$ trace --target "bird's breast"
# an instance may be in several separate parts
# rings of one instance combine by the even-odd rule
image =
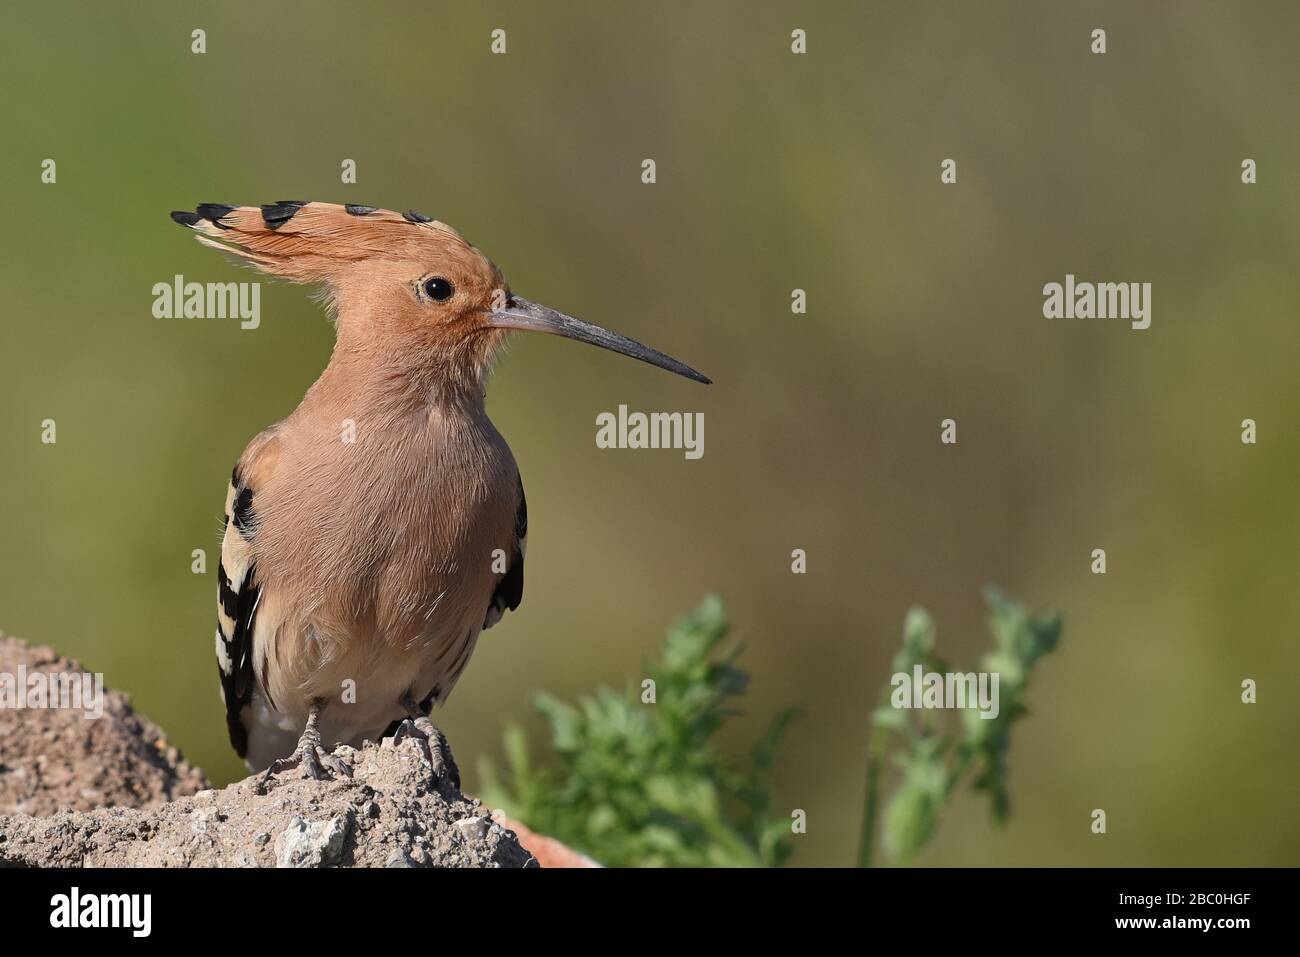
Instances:
[[[439,422],[439,429],[367,431],[358,421],[354,443],[341,443],[334,429],[306,430],[285,442],[281,461],[289,463],[259,495],[259,526],[255,540],[257,561],[279,619],[270,656],[272,697],[309,702],[313,696],[332,698],[348,687],[386,706],[407,690],[420,699],[436,686],[443,698],[462,671],[484,619],[495,586],[494,555],[512,549],[517,473],[508,448],[490,424]]]

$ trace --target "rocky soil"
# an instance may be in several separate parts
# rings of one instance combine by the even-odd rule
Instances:
[[[88,721],[80,710],[0,708],[0,867],[160,866],[165,867],[538,867],[538,860],[478,802],[454,790],[433,788],[429,767],[417,743],[409,739],[395,745],[391,739],[356,750],[344,747],[335,752],[353,773],[328,781],[315,781],[296,771],[278,775],[261,795],[253,777],[219,790],[209,789],[201,771],[189,765],[155,725],[133,711],[126,696],[106,690],[103,717]],[[81,664],[0,634],[0,673],[17,674],[20,664],[29,671],[81,672]]]
[[[102,717],[88,721],[82,710],[48,709],[33,710],[0,708],[0,815],[21,813],[44,816],[60,809],[87,810],[104,806],[149,807],[200,791],[208,786],[203,773],[186,762],[177,749],[168,745],[160,728],[133,710],[126,695],[105,688]],[[70,674],[84,673],[84,666],[45,647],[33,646],[0,632],[0,672],[17,678],[21,671]]]
[[[12,866],[289,867],[522,867],[534,863],[512,833],[491,820],[484,806],[457,793],[441,793],[430,786],[430,768],[415,741],[386,741],[360,749],[341,748],[336,752],[353,774],[320,783],[294,771],[273,780],[265,795],[258,794],[254,777],[220,790],[205,790],[156,807],[140,809],[120,807],[57,813],[48,817],[14,816],[0,818],[0,863]]]

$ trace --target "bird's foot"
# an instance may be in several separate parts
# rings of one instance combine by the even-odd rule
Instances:
[[[460,791],[460,775],[446,738],[442,731],[437,728],[427,716],[422,715],[402,720],[393,737],[394,745],[409,737],[418,742],[424,755],[432,770],[432,782],[436,789],[448,783],[453,790]]]
[[[308,776],[314,780],[331,780],[338,776],[351,777],[351,768],[333,753],[323,748],[319,734],[309,728],[300,739],[294,752],[288,756],[273,761],[258,781],[255,792],[261,795],[267,794],[267,785],[276,774],[301,767],[305,769]]]

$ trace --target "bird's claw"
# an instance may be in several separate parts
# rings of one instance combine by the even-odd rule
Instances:
[[[400,723],[393,737],[394,745],[408,738],[414,739],[419,745],[431,769],[431,775],[434,786],[439,787],[445,783],[450,785],[453,790],[460,791],[460,778],[459,771],[445,736],[426,715],[413,718],[407,718]]]
[[[318,748],[318,756],[321,760],[324,766],[338,775],[344,777],[352,777],[352,768],[332,751],[326,751]]]
[[[320,744],[309,741],[302,741],[292,755],[273,761],[259,779],[256,788],[256,793],[263,795],[267,793],[267,787],[272,778],[278,773],[302,767],[312,780],[332,780],[339,776],[351,778],[351,769],[331,751],[326,751]]]

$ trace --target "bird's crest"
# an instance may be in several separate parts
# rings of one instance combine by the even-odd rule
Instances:
[[[232,206],[210,203],[200,204],[194,212],[180,211],[170,213],[173,220],[196,231],[199,242],[230,254],[272,275],[304,283],[334,280],[349,265],[367,259],[419,259],[457,247],[469,250],[469,244],[452,228],[414,211],[400,213],[369,206],[297,201],[282,201],[260,206]]]

